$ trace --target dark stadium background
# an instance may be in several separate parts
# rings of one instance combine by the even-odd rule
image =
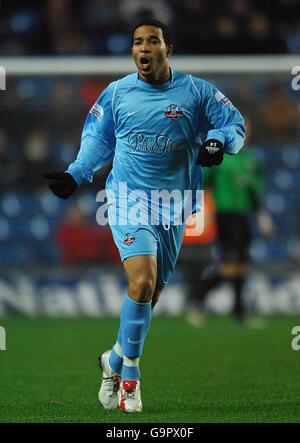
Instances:
[[[250,251],[251,261],[245,293],[245,302],[250,313],[266,317],[266,328],[257,335],[257,342],[269,343],[264,334],[268,334],[271,342],[272,331],[282,338],[283,355],[289,355],[291,373],[299,364],[299,355],[291,349],[291,328],[300,323],[300,223],[300,81],[296,82],[292,69],[300,58],[300,21],[297,0],[252,1],[238,0],[211,2],[207,0],[139,0],[51,0],[47,1],[0,1],[0,66],[6,70],[6,90],[0,90],[0,322],[7,329],[7,351],[0,352],[0,357],[6,389],[4,403],[9,399],[15,377],[13,365],[4,361],[15,351],[19,358],[34,334],[38,334],[37,320],[43,332],[43,340],[55,340],[49,318],[69,318],[72,323],[71,331],[92,329],[91,336],[96,340],[99,326],[99,342],[94,348],[101,348],[105,323],[110,339],[114,339],[116,320],[109,318],[117,316],[126,284],[109,228],[97,226],[95,217],[97,209],[96,194],[103,187],[109,169],[97,175],[92,185],[84,186],[68,201],[59,200],[49,192],[41,174],[49,171],[64,170],[75,157],[79,147],[81,130],[86,114],[100,93],[110,81],[133,70],[129,57],[131,24],[144,17],[155,17],[169,24],[173,32],[175,49],[174,64],[216,84],[252,123],[251,148],[262,164],[265,184],[263,204],[273,218],[276,233],[266,240],[260,235],[253,220],[253,240]],[[205,237],[199,242],[183,246],[176,271],[158,306],[157,321],[178,322],[183,331],[193,331],[184,321],[187,283],[185,273],[187,263],[198,263],[200,272],[210,256],[210,240]],[[231,324],[229,316],[232,300],[231,288],[224,284],[207,299],[206,309],[209,314],[221,314],[221,318],[212,316],[213,327],[208,325],[203,335],[211,338],[207,331],[227,329],[225,344],[240,334]],[[289,375],[280,371],[280,356],[271,353],[270,357],[285,381]],[[22,415],[10,413],[0,420],[18,421]],[[58,420],[56,415],[46,411],[43,416],[45,421]],[[295,419],[287,407],[283,420]],[[223,417],[225,421],[235,420],[232,411]],[[248,420],[260,421],[259,411]],[[213,420],[214,418],[203,415],[198,421]],[[33,413],[25,421],[35,420],[38,414]],[[64,420],[77,421],[71,413]],[[28,384],[34,377],[34,364]],[[62,357],[58,350],[58,358],[63,368]],[[299,382],[292,392],[299,393]],[[87,408],[83,420],[89,421]],[[201,329],[197,334],[201,343]],[[52,362],[55,367],[55,351]]]

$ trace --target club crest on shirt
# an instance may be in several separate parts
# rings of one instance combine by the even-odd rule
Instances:
[[[124,244],[129,245],[131,245],[136,239],[132,234],[128,233],[127,233],[124,240]]]
[[[174,104],[172,104],[168,106],[166,111],[164,111],[164,115],[169,118],[169,119],[174,120],[181,117],[183,113],[180,109],[178,105]]]

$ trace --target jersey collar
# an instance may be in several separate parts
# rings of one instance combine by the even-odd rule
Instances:
[[[169,89],[171,85],[172,87],[174,77],[174,73],[172,69],[170,67],[170,76],[168,80],[168,81],[165,82],[160,84],[153,84],[142,81],[139,77],[138,72],[136,74],[136,82],[137,86],[143,89],[150,90],[158,90],[163,91]]]

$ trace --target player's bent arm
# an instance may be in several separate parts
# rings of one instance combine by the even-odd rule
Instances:
[[[53,172],[42,175],[48,180],[50,180],[49,189],[57,196],[64,199],[69,198],[83,181],[92,181],[95,172],[107,164],[107,162],[113,158],[115,146],[114,121],[112,107],[114,85],[112,82],[103,92],[88,114],[83,130],[80,149],[76,159],[65,172]]]
[[[202,101],[201,106],[202,113],[206,117],[212,128],[207,134],[207,140],[213,139],[218,141],[223,144],[225,152],[229,154],[237,154],[244,145],[245,137],[244,119],[238,110],[234,106],[227,97],[226,97],[214,86],[207,82],[202,82],[201,88],[199,92]]]
[[[68,168],[66,172],[72,175],[78,185],[85,181],[92,182],[95,172],[102,168],[107,162],[113,158],[116,140],[115,137],[113,112],[112,111],[112,101],[114,86],[112,82],[102,93],[91,109],[86,119],[82,133],[80,149],[76,159]]]
[[[113,158],[114,152],[110,145],[105,142],[101,139],[90,135],[86,135],[85,137],[82,137],[80,150],[75,161],[71,163],[66,172],[72,175],[78,186],[85,181],[92,182],[95,172],[102,168],[107,162]]]

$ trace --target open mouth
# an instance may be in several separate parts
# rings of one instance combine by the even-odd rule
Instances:
[[[150,66],[150,59],[144,56],[143,55],[140,59],[141,66],[143,70],[149,70]]]

